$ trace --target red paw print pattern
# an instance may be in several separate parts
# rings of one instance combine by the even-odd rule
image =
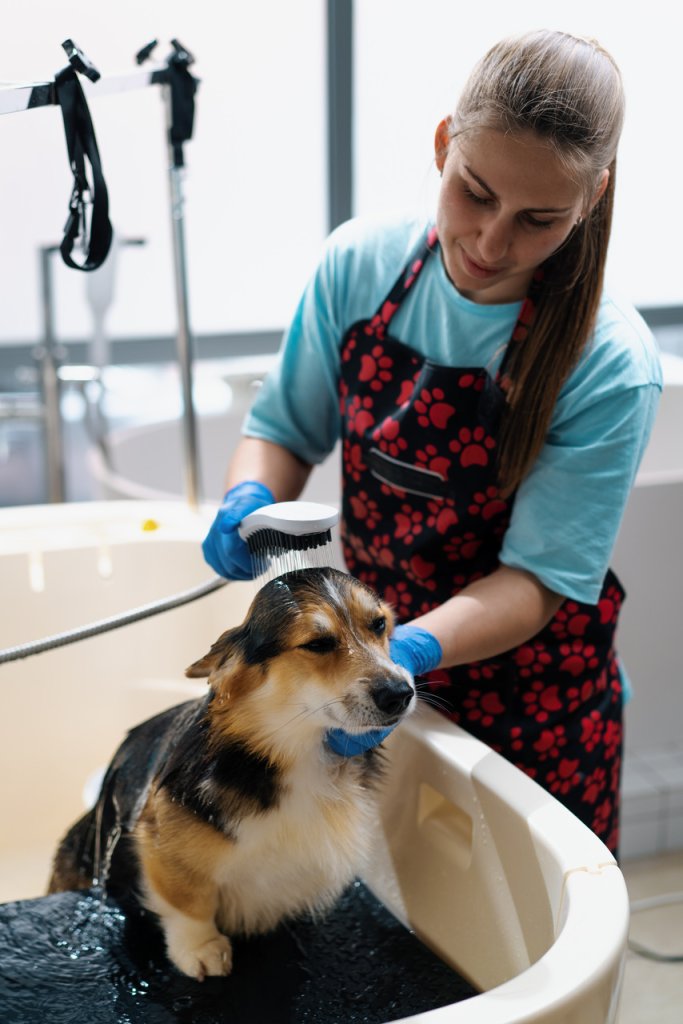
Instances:
[[[483,467],[488,465],[491,451],[495,448],[495,441],[486,432],[483,427],[479,426],[472,430],[466,426],[460,429],[456,438],[449,443],[449,449],[457,455],[460,464],[464,469],[474,466]]]
[[[541,675],[552,662],[551,656],[542,642],[538,641],[520,646],[514,654],[514,660],[518,667],[519,676],[525,678]]]
[[[408,545],[412,543],[422,532],[424,528],[424,515],[421,511],[413,509],[410,505],[404,503],[398,513],[394,516],[395,524],[394,536]]]
[[[458,522],[458,517],[455,508],[455,503],[451,498],[444,501],[439,501],[435,500],[429,501],[427,505],[428,511],[426,522],[428,527],[436,530],[437,534],[444,535],[450,531]]]
[[[538,738],[533,745],[534,750],[537,752],[539,761],[543,762],[550,758],[555,759],[559,758],[561,747],[565,746],[567,742],[564,726],[558,725],[553,728],[549,728],[542,730]]]
[[[355,443],[345,440],[343,444],[343,459],[344,471],[347,478],[359,483],[367,470],[363,457],[363,451],[360,444]]]
[[[478,491],[473,494],[473,502],[469,506],[469,512],[473,515],[480,515],[486,521],[500,515],[507,510],[507,503],[501,498],[497,486],[491,485],[484,491]]]
[[[572,686],[568,687],[566,691],[567,709],[570,714],[577,710],[580,706],[587,703],[591,698],[595,691],[595,683],[591,680],[584,680],[580,687]]]
[[[400,560],[400,567],[407,578],[415,584],[428,590],[435,590],[437,586],[437,582],[434,578],[435,564],[428,561],[416,554],[409,559]]]
[[[341,361],[344,363],[349,362],[353,356],[358,344],[357,335],[355,331],[354,331],[349,334],[341,352]]]
[[[391,569],[395,566],[395,557],[393,549],[393,542],[390,534],[375,535],[368,547],[368,552],[372,561],[378,566]]]
[[[608,796],[597,808],[593,820],[592,827],[595,832],[600,836],[605,834],[609,826],[613,811],[613,801]]]
[[[546,777],[547,782],[552,793],[560,793],[564,795],[568,794],[571,790],[579,784],[581,777],[578,770],[580,765],[579,759],[572,759],[562,758],[559,763],[556,770],[551,770]]]
[[[590,669],[595,669],[600,663],[594,646],[589,644],[585,645],[581,640],[575,640],[571,644],[567,643],[561,644],[559,650],[564,659],[560,664],[559,668],[575,677],[583,676]]]
[[[602,624],[615,623],[622,604],[623,596],[616,586],[609,586],[605,594],[600,600],[598,605],[600,616],[600,620]]]
[[[620,749],[622,737],[622,727],[620,723],[610,720],[605,724],[604,736],[603,740],[604,744],[606,757],[609,759],[613,758]]]
[[[393,585],[386,587],[384,591],[384,599],[395,611],[399,619],[403,620],[411,617],[411,608],[413,601],[413,597],[408,588],[408,584],[404,580],[399,580]]]
[[[559,687],[556,685],[546,686],[542,681],[538,680],[531,684],[530,689],[522,694],[522,701],[526,705],[525,713],[534,717],[537,722],[542,723],[546,722],[551,714],[559,711],[563,708],[559,695]]]
[[[364,383],[368,383],[371,390],[379,392],[392,378],[393,359],[386,355],[381,345],[375,345],[369,353],[361,354],[361,363],[359,373],[359,380]]]
[[[560,640],[570,637],[583,637],[590,623],[590,616],[574,601],[566,600],[556,614],[550,628]]]
[[[387,300],[383,305],[379,313],[372,317],[369,323],[363,328],[366,335],[375,337],[379,340],[384,340],[386,336],[386,328],[394,314],[398,308],[398,304]]]
[[[380,517],[377,502],[369,498],[367,491],[360,491],[358,494],[350,497],[350,504],[355,517],[359,520],[365,523],[369,530],[374,530],[380,522]]]
[[[422,450],[417,450],[416,455],[416,465],[420,468],[428,470],[441,476],[444,480],[448,478],[448,474],[451,464],[451,460],[445,456],[439,454],[438,449],[433,445],[429,444]]]
[[[607,773],[603,767],[598,767],[586,778],[584,786],[584,791],[581,798],[583,802],[586,802],[595,805],[605,789],[607,781]]]
[[[408,447],[408,443],[404,437],[400,436],[400,425],[398,421],[390,417],[386,417],[373,432],[372,437],[377,444],[380,450],[395,458],[397,458],[406,451]]]
[[[463,534],[448,540],[444,548],[444,552],[450,561],[470,560],[475,558],[483,543],[473,531],[468,531]]]
[[[593,710],[590,715],[582,719],[582,729],[581,742],[585,747],[588,752],[592,752],[602,740],[605,725],[600,714],[597,710]]]
[[[477,375],[469,372],[461,375],[458,380],[458,386],[463,389],[472,389],[478,392],[482,391],[484,386],[484,377],[481,375]]]
[[[491,726],[497,716],[504,714],[506,709],[498,693],[494,691],[481,692],[472,688],[463,702],[466,712],[465,716],[468,721],[477,722],[485,727]]]
[[[375,418],[370,411],[373,407],[373,402],[371,398],[367,396],[363,398],[355,395],[347,405],[347,416],[350,430],[360,435],[362,435],[375,424]]]
[[[422,389],[418,398],[413,403],[415,409],[418,414],[418,422],[420,426],[425,427],[433,426],[439,429],[445,429],[450,419],[455,413],[455,407],[449,403],[445,401],[445,394],[441,388]]]

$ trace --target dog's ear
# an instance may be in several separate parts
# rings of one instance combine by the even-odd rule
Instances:
[[[192,678],[208,677],[213,672],[221,667],[233,653],[241,653],[244,642],[244,630],[241,626],[224,632],[212,646],[208,654],[191,665],[185,670],[185,676]]]

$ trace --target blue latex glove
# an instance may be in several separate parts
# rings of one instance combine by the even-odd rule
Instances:
[[[389,641],[391,659],[410,672],[413,677],[423,674],[437,667],[442,657],[442,648],[436,638],[426,630],[409,624],[397,625]],[[387,728],[370,730],[359,735],[351,735],[340,729],[329,730],[326,737],[326,743],[336,754],[347,757],[356,756],[380,744],[393,730],[395,725]]]
[[[253,578],[251,559],[247,545],[238,535],[238,526],[246,516],[257,509],[275,502],[275,498],[267,486],[257,481],[245,481],[230,489],[226,494],[202,546],[204,558],[214,571],[228,579],[237,580],[245,580]]]
[[[413,677],[422,675],[436,668],[440,663],[443,656],[441,645],[433,635],[420,627],[409,624],[399,624],[394,629],[389,642],[392,660],[408,670]]]

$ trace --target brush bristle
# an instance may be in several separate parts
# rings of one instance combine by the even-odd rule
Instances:
[[[250,535],[246,541],[251,555],[262,554],[272,558],[277,558],[290,551],[301,551],[312,550],[331,542],[331,529],[324,531],[294,536],[281,531],[263,528]]]

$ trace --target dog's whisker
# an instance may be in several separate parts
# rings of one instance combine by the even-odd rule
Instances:
[[[418,700],[438,710],[450,710],[451,706],[450,702],[445,698],[440,696],[427,688],[424,683],[416,684],[416,695]]]

